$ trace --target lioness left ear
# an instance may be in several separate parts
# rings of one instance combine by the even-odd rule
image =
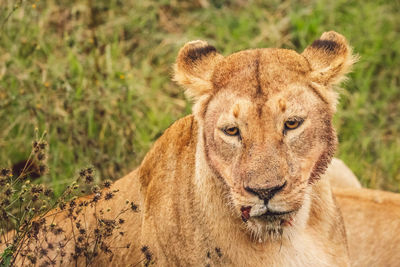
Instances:
[[[337,85],[344,79],[346,74],[350,71],[353,64],[357,61],[357,57],[352,55],[352,50],[343,36],[333,31],[322,33],[320,39],[314,41],[311,45],[306,48],[302,54],[308,61],[311,66],[311,79],[312,81],[324,86]]]
[[[184,47],[180,49],[174,68],[174,79],[177,83],[186,88],[185,92],[187,96],[196,100],[210,92],[212,88],[211,78],[216,64],[224,57],[218,53],[215,48],[207,43],[208,42],[198,40],[190,42],[184,45]]]

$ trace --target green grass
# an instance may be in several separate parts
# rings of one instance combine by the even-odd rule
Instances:
[[[355,67],[350,79],[345,85],[335,122],[338,129],[340,147],[337,155],[346,162],[366,186],[400,192],[400,103],[400,4],[395,1],[325,1],[221,1],[213,0],[183,1],[122,1],[118,0],[100,1],[59,1],[55,0],[25,1],[5,20],[18,1],[0,2],[0,23],[4,22],[0,35],[0,165],[6,167],[28,157],[35,130],[47,131],[50,152],[49,173],[44,182],[51,183],[58,192],[75,177],[80,168],[91,165],[98,169],[101,177],[117,179],[137,166],[151,145],[174,120],[190,112],[190,103],[185,100],[182,89],[171,81],[172,64],[180,47],[187,41],[194,39],[206,39],[225,55],[243,49],[261,47],[283,47],[301,51],[324,31],[335,30],[345,35],[361,58]]]

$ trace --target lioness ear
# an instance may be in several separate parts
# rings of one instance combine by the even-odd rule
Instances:
[[[352,55],[352,50],[343,36],[333,31],[322,33],[320,39],[314,41],[311,45],[306,48],[302,54],[308,61],[310,64],[312,69],[311,76],[312,81],[324,86],[335,85],[339,84],[344,79],[346,74],[350,71],[353,64],[357,61],[357,57]]]
[[[213,73],[215,65],[224,57],[218,53],[215,48],[207,43],[208,42],[198,40],[190,42],[184,45],[184,47],[180,49],[174,68],[174,79],[177,83],[186,88],[186,93],[188,97],[197,99],[211,91],[212,88],[211,77]]]

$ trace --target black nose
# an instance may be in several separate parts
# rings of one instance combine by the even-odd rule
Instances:
[[[270,199],[277,193],[280,191],[286,186],[287,182],[285,181],[282,185],[266,188],[257,188],[245,187],[245,190],[251,193],[256,195],[267,204]]]

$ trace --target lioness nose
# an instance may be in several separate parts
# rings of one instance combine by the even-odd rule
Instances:
[[[266,203],[277,193],[283,189],[286,185],[287,182],[285,181],[282,185],[266,188],[259,187],[257,188],[245,187],[245,190],[251,193],[256,195],[262,200]]]

